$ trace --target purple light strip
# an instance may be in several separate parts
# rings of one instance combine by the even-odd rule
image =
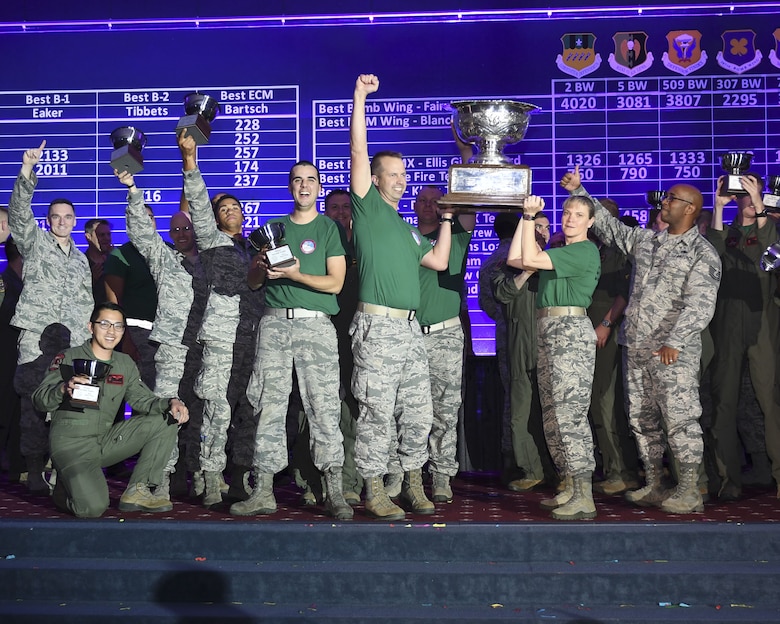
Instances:
[[[661,5],[642,7],[593,7],[550,9],[524,9],[383,13],[365,13],[343,14],[222,17],[159,18],[155,19],[45,21],[33,22],[0,22],[0,33],[74,32],[116,30],[156,30],[258,28],[300,26],[335,26],[348,25],[441,23],[580,19],[588,17],[611,18],[621,18],[637,16],[652,17],[719,15],[742,15],[777,14],[777,2],[760,2],[738,3],[733,2],[668,6]]]

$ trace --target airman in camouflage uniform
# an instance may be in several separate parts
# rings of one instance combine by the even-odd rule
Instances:
[[[290,170],[289,187],[295,206],[291,215],[271,221],[283,224],[285,241],[294,257],[291,263],[273,265],[261,251],[260,260],[249,274],[249,285],[256,288],[266,284],[266,308],[260,322],[257,350],[250,387],[259,387],[259,394],[251,392],[258,415],[253,466],[256,484],[250,499],[231,505],[231,513],[238,515],[271,514],[277,509],[273,488],[273,476],[288,465],[288,452],[285,425],[293,371],[297,374],[301,401],[309,422],[312,458],[316,467],[324,473],[326,485],[326,510],[337,519],[351,519],[354,513],[342,494],[343,438],[339,427],[340,415],[338,349],[336,331],[329,317],[338,312],[337,293],[341,291],[346,270],[345,251],[336,223],[317,212],[316,203],[321,188],[319,171],[310,161],[300,161]]]
[[[365,74],[358,77],[353,95],[353,105],[350,129],[350,185],[353,213],[353,238],[357,255],[360,287],[358,310],[350,329],[355,367],[352,384],[353,393],[360,406],[356,447],[356,464],[366,483],[366,510],[370,515],[386,520],[400,520],[405,512],[389,500],[382,481],[392,453],[391,441],[398,441],[400,457],[405,474],[402,495],[418,513],[433,513],[435,509],[423,491],[421,469],[428,458],[427,441],[432,422],[431,388],[425,349],[419,324],[415,317],[420,301],[419,264],[438,271],[447,268],[450,251],[452,222],[443,223],[435,248],[413,227],[400,218],[397,211],[407,183],[404,161],[397,152],[378,152],[370,162],[368,152],[365,103],[368,95],[379,90],[379,80],[375,75]]]
[[[196,161],[195,141],[184,132],[177,137],[184,164],[184,194],[189,205],[201,261],[211,288],[197,339],[203,344],[203,362],[194,390],[204,401],[200,465],[204,472],[205,486],[203,504],[208,507],[221,502],[220,474],[226,467],[226,447],[229,427],[233,429],[231,433],[231,456],[236,470],[233,480],[236,487],[251,465],[254,450],[253,437],[257,422],[247,395],[247,388],[254,358],[258,323],[263,307],[262,291],[252,291],[247,284],[247,275],[252,259],[251,245],[241,236],[243,217],[240,201],[230,195],[222,195],[212,208],[207,189]],[[220,223],[218,228],[215,214]]]
[[[27,150],[9,202],[9,226],[15,242],[24,259],[24,287],[10,324],[21,329],[18,345],[18,365],[15,377],[15,386],[22,399],[21,430],[21,451],[27,461],[29,490],[39,494],[48,494],[49,488],[42,475],[49,444],[44,415],[35,410],[30,397],[42,379],[53,356],[70,346],[80,345],[88,338],[87,323],[94,305],[89,264],[87,258],[77,247],[70,234],[76,221],[74,208],[68,200],[55,200],[50,204],[47,219],[51,230],[45,231],[38,227],[31,207],[32,197],[38,180],[33,170],[40,159],[46,144],[44,140],[39,148]]]
[[[571,490],[569,498],[554,506],[552,517],[561,521],[595,517],[596,511],[592,496],[592,473],[595,466],[592,435],[587,416],[591,392],[595,354],[596,335],[586,313],[600,274],[600,263],[597,248],[587,237],[594,220],[594,208],[592,202],[583,198],[568,198],[562,206],[562,229],[566,245],[542,251],[536,239],[534,223],[545,202],[540,197],[530,196],[525,199],[523,218],[510,248],[507,262],[511,267],[540,272],[537,300],[538,383],[546,438],[556,445],[560,441],[565,459],[564,475],[571,478]],[[559,462],[559,453],[551,443],[551,455]]]
[[[666,195],[661,208],[661,218],[670,227],[661,232],[626,226],[597,204],[594,232],[605,244],[614,245],[633,262],[635,274],[624,322],[620,330],[619,343],[626,347],[624,358],[630,425],[636,437],[640,457],[645,467],[647,485],[642,489],[627,493],[626,499],[637,504],[659,506],[669,513],[687,513],[703,510],[703,504],[697,481],[703,450],[702,432],[699,422],[701,407],[698,391],[702,347],[701,334],[712,318],[721,276],[721,262],[715,249],[699,233],[695,223],[704,202],[701,193],[689,184],[675,184]],[[661,481],[663,457],[667,442],[674,456],[680,463],[679,485],[671,492],[665,489]],[[564,177],[562,185],[573,194],[590,196],[580,184],[579,171]]]
[[[195,376],[200,365],[201,351],[192,328],[200,326],[203,308],[207,294],[206,281],[199,271],[198,256],[192,233],[188,231],[184,237],[177,239],[175,228],[192,228],[189,214],[180,212],[171,217],[171,236],[176,242],[173,248],[164,242],[144,207],[143,192],[135,184],[132,175],[124,172],[117,175],[120,181],[128,187],[128,203],[126,214],[128,238],[145,259],[156,285],[158,302],[154,324],[149,340],[159,344],[155,357],[156,377],[154,391],[158,397],[179,397],[188,407],[190,417],[187,426],[179,430],[180,446],[185,438],[191,442],[193,435],[198,442],[194,457],[187,457],[191,471],[198,470],[200,428],[202,421],[202,402],[193,392]],[[162,494],[168,494],[165,490],[179,458],[179,448],[177,444],[166,467]],[[195,292],[199,295],[195,302]]]
[[[433,424],[428,440],[429,456],[429,469],[432,479],[432,498],[434,502],[452,502],[453,495],[449,480],[458,473],[457,451],[458,415],[462,402],[462,387],[464,344],[464,334],[460,319],[465,265],[476,217],[464,214],[451,223],[451,248],[448,267],[445,271],[434,271],[423,266],[419,270],[421,296],[418,317],[428,358],[432,394]],[[438,201],[443,194],[437,187],[425,186],[417,195],[414,206],[418,219],[418,230],[435,245],[440,231]]]

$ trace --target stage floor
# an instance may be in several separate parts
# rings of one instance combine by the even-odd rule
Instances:
[[[526,493],[510,492],[501,483],[496,473],[461,473],[453,482],[454,502],[450,504],[437,504],[435,514],[424,516],[407,513],[406,522],[438,524],[455,523],[530,523],[551,521],[550,514],[539,507],[539,501],[552,495],[552,489],[544,488]],[[741,501],[729,503],[707,502],[702,514],[672,515],[657,510],[634,507],[618,496],[595,495],[598,515],[595,519],[579,522],[604,523],[666,523],[692,522],[769,523],[780,522],[780,503],[774,489],[745,489]],[[174,510],[163,514],[127,513],[118,511],[117,504],[125,485],[124,481],[109,479],[111,506],[102,518],[109,520],[125,519],[159,521],[172,520],[192,521],[321,523],[334,521],[320,507],[304,507],[299,503],[300,493],[295,486],[286,482],[277,485],[276,492],[279,510],[271,516],[239,517],[229,515],[227,503],[217,509],[205,510],[196,499],[173,496]],[[72,518],[56,509],[49,498],[29,496],[25,486],[4,481],[0,483],[0,519],[29,520]],[[368,517],[362,505],[355,508],[354,522],[378,522]]]

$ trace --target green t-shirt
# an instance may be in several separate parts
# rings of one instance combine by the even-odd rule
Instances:
[[[452,226],[452,241],[448,269],[438,272],[420,265],[419,272],[421,299],[417,317],[421,325],[431,325],[458,316],[461,308],[464,275],[466,258],[472,233],[465,231],[457,218]],[[423,235],[435,243],[438,237],[439,230]]]
[[[591,305],[593,292],[597,285],[601,270],[599,252],[595,244],[588,240],[545,251],[553,262],[553,270],[539,270],[539,290],[536,303],[537,308],[557,306],[575,306],[587,308]]]
[[[388,204],[381,197],[373,184],[363,199],[351,192],[353,228],[353,241],[357,257],[359,276],[359,298],[362,302],[402,309],[418,310],[420,302],[419,265],[424,255],[432,249],[432,244],[413,226],[408,223]]]
[[[157,289],[152,275],[144,258],[132,243],[128,242],[119,247],[113,249],[104,262],[104,275],[112,275],[120,277],[124,280],[124,287],[121,299],[121,304],[127,318],[145,320],[151,322],[155,320],[157,305]]]
[[[318,213],[316,218],[307,224],[295,224],[289,216],[271,219],[268,221],[284,223],[285,231],[284,242],[289,245],[292,253],[300,260],[300,273],[319,276],[327,274],[327,259],[334,256],[345,256],[345,250],[336,224],[330,219]],[[274,308],[302,308],[334,315],[338,313],[339,308],[335,294],[321,292],[288,279],[266,280],[266,306]]]

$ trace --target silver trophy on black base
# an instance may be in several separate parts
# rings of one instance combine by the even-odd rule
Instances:
[[[112,153],[111,158],[111,167],[116,170],[120,171],[126,171],[132,174],[140,172],[143,168],[143,161],[142,150],[145,146],[147,141],[146,137],[143,132],[136,128],[131,126],[124,126],[116,129],[111,133],[110,138],[115,149]]]
[[[505,146],[522,141],[527,131],[531,114],[540,108],[532,104],[511,100],[469,100],[452,102],[450,106],[453,112],[453,125],[462,142],[475,144],[480,151],[466,163],[451,165],[448,174],[448,192],[439,200],[440,204],[450,206],[457,212],[496,211],[515,211],[522,206],[526,197],[531,194],[531,169],[527,165],[515,164],[503,152]]]
[[[211,132],[211,123],[220,110],[219,102],[210,96],[196,92],[186,95],[184,102],[186,115],[181,117],[176,127],[177,135],[186,129],[188,136],[192,137],[197,145],[208,144]]]
[[[104,379],[112,368],[109,364],[97,360],[81,359],[74,359],[72,363],[75,375],[89,378],[87,383],[79,383],[75,384],[70,402],[75,405],[86,407],[96,408],[99,406],[100,394],[100,387],[94,382]]]
[[[283,223],[277,222],[269,222],[252,232],[248,238],[253,247],[259,251],[265,253],[270,268],[285,267],[295,264],[295,258],[289,246],[284,241],[285,228]]]

